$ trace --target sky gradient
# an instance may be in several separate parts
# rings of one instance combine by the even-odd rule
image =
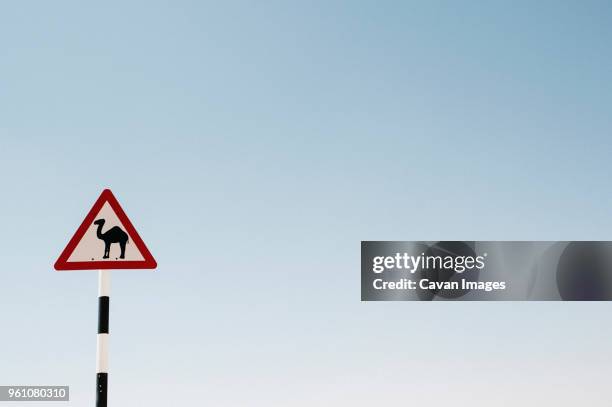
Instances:
[[[360,240],[610,240],[612,97],[612,5],[603,1],[477,2],[190,2],[13,2],[0,4],[0,211],[2,215],[0,305],[4,327],[0,341],[0,385],[70,384],[73,407],[94,404],[97,297],[96,272],[53,272],[53,264],[103,188],[110,187],[160,265],[157,271],[113,271],[111,300],[109,406],[205,405],[219,407],[422,405],[434,406],[607,406],[612,353],[608,303],[360,303]]]

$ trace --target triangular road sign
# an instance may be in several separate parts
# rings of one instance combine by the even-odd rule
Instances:
[[[116,199],[109,189],[105,189],[97,200],[72,238],[54,265],[56,270],[126,269],[154,269],[158,265]]]

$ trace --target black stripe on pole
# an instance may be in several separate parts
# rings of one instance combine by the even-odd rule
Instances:
[[[96,403],[96,407],[107,407],[107,402],[108,380],[108,373],[97,373],[97,380]]]
[[[101,334],[105,333],[108,334],[109,332],[109,296],[100,296],[99,299],[99,304],[98,333]]]

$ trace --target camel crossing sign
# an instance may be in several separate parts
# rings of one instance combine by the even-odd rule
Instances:
[[[102,193],[56,262],[54,268],[59,271],[70,270],[130,269],[154,269],[158,265],[116,199],[110,190],[106,189]]]
[[[136,231],[134,227],[110,190],[106,189],[102,193],[54,265],[56,270],[99,270],[99,279],[98,300],[99,304],[96,369],[96,407],[107,407],[108,391],[108,359],[109,339],[110,269],[154,269],[158,265]]]

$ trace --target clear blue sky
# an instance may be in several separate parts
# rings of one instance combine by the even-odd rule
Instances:
[[[110,400],[112,406],[208,405],[218,407],[425,405],[605,406],[612,359],[609,304],[511,303],[360,303],[359,242],[363,240],[611,239],[612,69],[612,6],[605,1],[471,2],[104,2],[10,2],[0,4],[0,211],[2,215],[0,303],[3,327],[0,339],[0,384],[70,384],[74,406],[93,405],[97,302],[95,272],[55,273],[51,266],[101,190],[110,186],[159,262],[157,272],[119,271],[113,273],[111,311]]]

